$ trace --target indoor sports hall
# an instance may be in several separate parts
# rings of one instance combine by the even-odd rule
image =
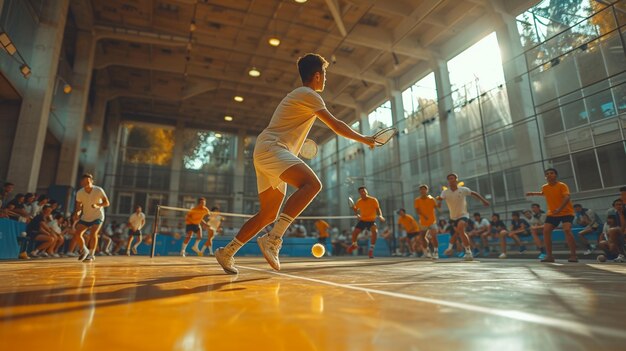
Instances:
[[[626,0],[0,0],[0,350],[620,350],[626,347]]]

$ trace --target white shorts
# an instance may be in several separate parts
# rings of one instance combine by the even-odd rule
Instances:
[[[277,189],[282,193],[286,195],[287,184],[279,178],[287,169],[295,165],[300,164],[306,165],[302,160],[288,150],[286,146],[275,141],[263,141],[256,144],[254,152],[253,158],[257,180],[257,185],[258,193],[262,193],[270,188]]]

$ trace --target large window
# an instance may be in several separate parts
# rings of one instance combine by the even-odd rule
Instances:
[[[503,83],[504,79],[500,51],[495,32],[490,34],[463,52],[447,62],[452,92],[452,96],[455,106],[463,105],[476,98],[483,93],[492,89]]]
[[[232,135],[208,131],[201,131],[188,129],[184,131],[183,150],[183,162],[185,169],[194,170],[214,170],[227,168],[231,166],[231,162],[235,156],[235,151],[236,137]]]
[[[419,122],[436,116],[438,112],[437,105],[437,94],[436,83],[434,74],[432,72],[402,92],[402,98],[405,118],[414,119]]]
[[[369,114],[368,117],[371,132],[375,132],[383,128],[390,127],[393,123],[391,105],[390,101],[387,101]]]

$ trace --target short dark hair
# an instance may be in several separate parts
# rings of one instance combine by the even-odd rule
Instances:
[[[558,177],[558,171],[554,168],[549,168],[544,170],[544,174],[550,171],[554,172]]]
[[[14,186],[16,184],[9,182],[5,182],[3,186],[4,187],[10,186]]]
[[[511,215],[513,216],[520,217],[520,212],[518,211],[513,211]]]
[[[424,188],[428,190],[429,189],[428,185],[424,184],[420,184],[419,187],[419,189]]]
[[[531,206],[532,207],[534,207],[535,206],[540,208],[541,207],[540,204],[536,203],[532,203]]]
[[[51,209],[52,207],[53,206],[47,204],[42,207],[42,211],[46,209]]]
[[[298,59],[297,64],[300,76],[303,84],[309,83],[312,79],[315,73],[321,73],[327,68],[329,64],[321,55],[312,53],[308,53]]]
[[[54,218],[55,219],[64,218],[63,214],[59,213],[55,215]]]
[[[47,196],[42,194],[43,195],[41,195],[37,198],[37,202],[38,202],[48,199],[48,197]]]
[[[205,202],[206,200],[206,198],[204,197],[199,197],[197,201],[197,203],[199,203],[204,200]]]
[[[583,206],[582,205],[577,203],[578,204],[574,204],[573,207],[578,207],[582,208]]]
[[[14,198],[17,198],[15,199],[22,197],[24,197],[24,194],[22,193],[17,193]]]
[[[500,219],[500,215],[497,213],[493,213],[492,216],[494,216],[498,219]]]
[[[478,212],[476,212],[472,215],[475,216],[480,216],[482,215]]]
[[[85,178],[89,178],[93,180],[93,178],[94,178],[92,174],[88,173],[84,173],[81,177],[81,180]]]
[[[454,173],[449,173],[446,177],[446,179],[450,177],[450,176],[454,176],[456,180],[457,179],[458,181],[458,174]]]
[[[31,193],[26,193],[25,196],[25,198],[30,198],[35,196],[35,194]]]
[[[401,211],[406,213],[406,210],[403,208],[401,208],[397,210],[398,215]]]
[[[359,191],[362,189],[366,189],[366,187],[364,186],[362,186],[358,188],[358,192]]]
[[[613,205],[614,207],[617,202],[621,202],[622,201],[621,198],[619,198],[615,199],[612,203],[612,207]]]
[[[612,220],[616,222],[617,220],[617,216],[612,214],[608,215],[607,216],[607,222],[610,219],[614,219]]]

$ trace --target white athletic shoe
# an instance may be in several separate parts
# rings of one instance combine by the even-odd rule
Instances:
[[[179,256],[186,257],[186,255],[185,251],[181,251],[180,254],[181,255]]]
[[[223,248],[220,248],[215,251],[215,257],[218,263],[223,269],[227,274],[237,274],[239,273],[237,268],[235,267],[234,263],[234,259],[232,256],[228,255],[225,253]]]
[[[69,252],[65,255],[68,257],[77,257],[78,255],[74,252]]]
[[[414,252],[410,254],[409,257],[413,258],[417,258],[418,257],[417,253]]]
[[[613,260],[613,262],[618,263],[624,263],[626,260],[624,256],[625,255],[619,254],[618,257]]]
[[[432,257],[433,260],[438,260],[439,258],[439,256],[438,251],[434,251]]]
[[[584,251],[583,255],[588,256],[586,255],[590,255],[593,251],[590,249],[586,249],[588,250]]]
[[[451,248],[449,248],[445,250],[444,253],[447,256],[451,256],[454,252],[455,251]]]
[[[465,261],[473,261],[473,255],[471,251],[466,251],[464,258]]]
[[[502,253],[497,257],[500,259],[505,259],[507,258],[507,254],[506,253]]]
[[[54,253],[53,252],[52,257],[56,258],[60,258],[61,257],[58,253]]]
[[[432,256],[429,250],[426,250],[425,253],[425,257],[428,258],[432,258]]]
[[[82,261],[85,263],[90,263],[94,261],[95,261],[95,256],[91,254],[87,255],[85,259]]]
[[[89,251],[87,250],[83,250],[79,256],[78,255],[78,260],[81,261],[85,260],[88,255],[89,255]]]
[[[257,238],[258,245],[266,260],[274,270],[280,271],[279,252],[282,246],[282,238],[273,239],[267,234]]]
[[[203,256],[203,254],[198,248],[194,247],[192,247],[192,251],[193,251],[199,256]]]

